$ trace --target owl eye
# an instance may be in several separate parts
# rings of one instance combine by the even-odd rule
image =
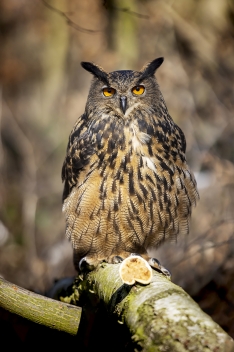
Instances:
[[[105,87],[107,88],[103,88],[103,94],[105,97],[109,97],[114,95],[116,91],[115,89],[110,87]]]
[[[142,95],[144,93],[145,89],[146,88],[142,85],[138,85],[138,86],[133,87],[132,92],[133,94],[138,95]]]

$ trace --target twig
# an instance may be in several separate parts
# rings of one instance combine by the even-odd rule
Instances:
[[[227,241],[218,242],[210,244],[206,244],[206,245],[199,248],[195,251],[192,253],[190,253],[182,258],[174,262],[169,262],[169,265],[176,266],[189,259],[189,260],[193,257],[199,253],[203,253],[207,250],[213,248],[217,248],[227,244],[230,244],[234,242],[234,237],[233,239],[225,240]]]
[[[72,27],[78,31],[89,34],[95,34],[99,32],[103,32],[100,30],[94,30],[85,28],[80,26],[76,23],[71,20],[67,15],[66,13],[56,8],[49,4],[44,0],[41,0],[44,5],[51,10],[55,12],[66,19],[67,24]]]
[[[35,222],[36,212],[38,197],[36,189],[37,189],[37,170],[36,165],[35,156],[32,144],[30,140],[17,120],[12,110],[6,100],[4,102],[6,107],[8,111],[7,117],[10,122],[10,132],[13,136],[12,140],[17,149],[22,161],[22,169],[23,171],[19,180],[22,191],[23,189],[22,195],[23,205],[22,203],[23,217],[23,229],[24,237],[27,247],[27,258],[29,261],[36,257],[37,257]]]

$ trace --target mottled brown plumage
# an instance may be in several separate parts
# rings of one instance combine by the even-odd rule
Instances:
[[[89,63],[82,63],[83,67],[94,75],[91,86],[84,114],[78,119],[70,135],[67,152],[62,171],[62,178],[64,182],[63,208],[66,218],[66,235],[72,242],[76,267],[83,256],[89,264],[96,264],[103,259],[111,263],[116,255],[125,258],[132,253],[137,253],[148,259],[147,250],[158,247],[163,241],[175,239],[178,234],[187,234],[189,230],[189,219],[192,207],[198,198],[195,179],[188,166],[185,157],[186,143],[184,135],[180,128],[175,124],[170,116],[156,80],[153,74],[163,61],[160,57],[147,65],[140,71],[116,71],[108,73],[96,65]],[[110,96],[104,96],[105,88],[109,91]]]

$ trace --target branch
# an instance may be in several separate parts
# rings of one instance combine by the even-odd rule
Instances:
[[[114,265],[108,264],[103,264],[94,271],[87,274],[83,281],[78,282],[77,287],[81,298],[90,296],[90,294],[97,295],[104,304],[109,312],[115,317],[118,322],[126,325],[130,332],[132,337],[132,341],[143,351],[177,351],[179,352],[187,350],[201,351],[234,351],[234,343],[231,337],[224,332],[221,327],[212,320],[208,315],[204,313],[185,291],[168,280],[161,274],[154,272],[152,281],[149,285],[145,286],[139,284],[131,286],[122,283],[119,274],[119,264]]]
[[[13,313],[21,316],[36,323],[41,324],[50,328],[66,332],[72,335],[76,335],[79,326],[81,315],[81,308],[57,301],[34,293],[15,285],[1,278],[0,279],[0,307],[1,307]]]
[[[80,26],[74,22],[68,17],[66,13],[54,7],[48,3],[44,0],[41,0],[44,5],[51,10],[63,17],[64,17],[68,25],[72,27],[78,31],[89,34],[94,34],[100,32],[102,31],[100,30],[94,30],[85,28]]]

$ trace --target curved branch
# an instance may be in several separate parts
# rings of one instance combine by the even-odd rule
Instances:
[[[99,297],[104,303],[109,312],[115,316],[117,321],[126,325],[131,333],[132,339],[141,349],[141,351],[178,351],[178,352],[190,350],[199,351],[234,351],[234,343],[231,337],[224,332],[221,327],[217,324],[206,314],[205,314],[186,292],[181,288],[172,283],[161,274],[154,272],[153,279],[149,285],[145,286],[139,284],[132,286],[124,285],[119,276],[119,265],[103,264],[94,271],[87,274],[82,283],[78,283],[78,289],[82,295],[82,289],[85,296],[91,292]]]
[[[82,308],[74,306],[39,295],[15,285],[1,278],[0,279],[0,307],[1,307],[13,313],[21,316],[36,323],[41,324],[50,328],[60,330],[75,336],[77,333],[80,321]]]

